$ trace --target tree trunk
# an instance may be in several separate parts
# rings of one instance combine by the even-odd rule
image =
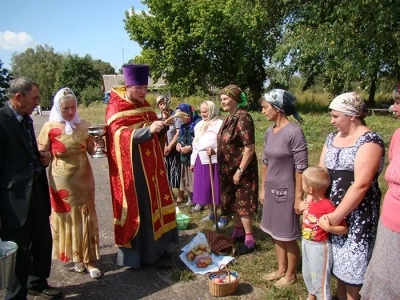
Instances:
[[[372,75],[371,76],[371,83],[369,91],[369,95],[367,103],[367,106],[371,108],[376,106],[375,98],[376,88],[377,77],[377,73],[376,73]]]
[[[251,90],[252,98],[250,99],[248,99],[248,105],[249,111],[256,111],[260,110],[260,107],[258,103],[261,97],[261,88],[259,84],[253,84],[249,86],[250,92]]]

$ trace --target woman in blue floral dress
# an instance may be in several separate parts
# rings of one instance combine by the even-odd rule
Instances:
[[[327,224],[337,225],[344,217],[350,230],[347,235],[332,235],[333,265],[332,270],[338,281],[338,299],[360,299],[359,292],[362,286],[367,266],[371,257],[377,231],[381,194],[377,179],[383,168],[384,160],[384,144],[380,136],[368,128],[364,120],[366,113],[366,107],[364,102],[357,93],[344,93],[335,98],[330,104],[331,114],[331,122],[339,131],[330,134],[327,138],[321,154],[320,165],[328,170],[332,179],[330,198],[337,210],[320,218],[321,227]]]

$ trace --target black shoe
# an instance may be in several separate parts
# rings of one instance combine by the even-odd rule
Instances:
[[[245,239],[245,235],[241,235],[243,236],[239,236],[234,238],[235,242],[244,243]]]
[[[241,244],[238,249],[237,253],[239,256],[242,255],[248,254],[254,251],[255,249],[255,245],[252,247],[248,247],[244,244]]]
[[[28,294],[34,296],[40,296],[47,299],[58,299],[62,298],[62,295],[61,291],[50,286],[48,286],[45,288],[40,290],[38,289],[28,289]]]

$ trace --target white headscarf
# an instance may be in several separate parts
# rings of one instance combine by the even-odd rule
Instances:
[[[193,140],[198,140],[206,131],[210,123],[211,123],[218,119],[220,114],[218,107],[214,102],[210,101],[205,101],[201,104],[206,104],[208,107],[208,119],[207,121],[203,121],[203,124],[198,133],[195,134],[195,139]]]
[[[64,122],[65,124],[65,132],[69,135],[71,135],[76,127],[75,124],[81,123],[81,119],[78,114],[77,109],[75,115],[72,121],[68,121],[63,118],[61,112],[60,107],[60,103],[63,98],[66,98],[72,96],[75,100],[76,108],[77,106],[77,100],[75,95],[71,89],[67,87],[63,88],[61,88],[56,94],[54,97],[53,102],[53,106],[50,113],[49,120],[59,122]]]

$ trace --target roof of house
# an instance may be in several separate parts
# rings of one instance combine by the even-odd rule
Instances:
[[[111,89],[113,86],[124,85],[124,78],[122,74],[113,74],[111,75],[103,75],[103,91],[105,92]],[[159,79],[155,82],[154,83],[150,76],[148,79],[148,85],[149,89],[156,89],[156,90],[166,85],[165,81],[161,78]]]

